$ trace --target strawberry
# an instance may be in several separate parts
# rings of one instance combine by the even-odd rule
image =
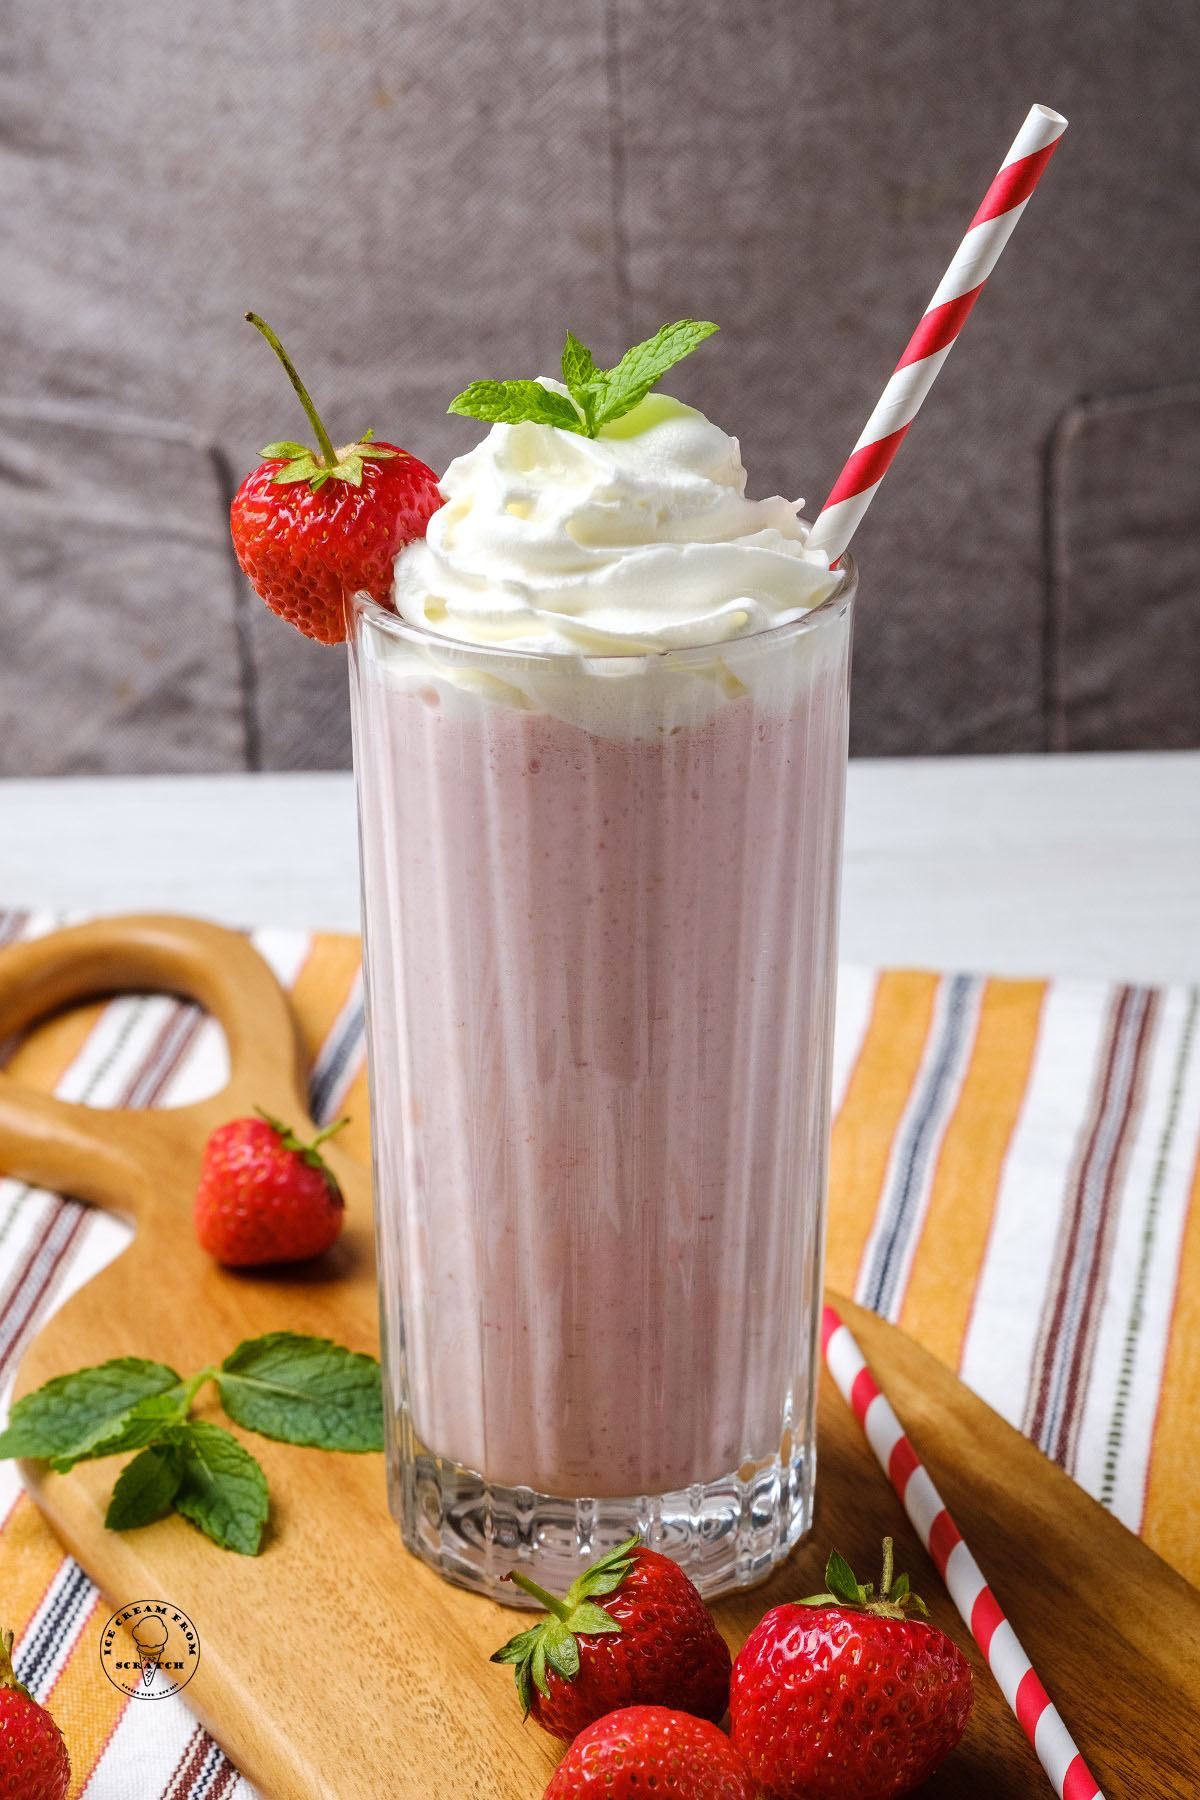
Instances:
[[[434,472],[396,445],[373,441],[372,431],[337,451],[276,335],[256,314],[244,315],[265,335],[280,358],[314,428],[321,449],[316,453],[295,442],[269,444],[261,453],[265,460],[245,479],[231,503],[231,529],[237,561],[257,593],[269,607],[307,636],[327,645],[341,641],[348,635],[344,600],[353,592],[364,589],[380,604],[390,606],[394,559],[406,544],[424,535],[429,516],[443,504]]]
[[[545,1790],[544,1800],[643,1800],[656,1787],[673,1800],[755,1800],[754,1784],[743,1757],[714,1723],[660,1706],[640,1705],[614,1711],[598,1719],[574,1739]]]
[[[0,1634],[0,1794],[7,1800],[64,1800],[70,1779],[70,1764],[67,1748],[57,1723],[15,1677],[12,1662],[13,1633],[7,1630]]]
[[[598,1717],[617,1708],[643,1704],[674,1708],[712,1721],[721,1718],[729,1702],[730,1653],[700,1595],[678,1564],[662,1554],[640,1547],[636,1534],[613,1549],[575,1580],[564,1599],[555,1598],[517,1570],[508,1577],[547,1608],[550,1617],[508,1641],[490,1660],[515,1665],[516,1684],[523,1709],[551,1734],[569,1740]]]
[[[319,1153],[317,1146],[349,1121],[343,1119],[321,1131],[309,1145],[302,1142],[288,1126],[260,1111],[258,1117],[237,1119],[215,1129],[205,1145],[194,1213],[196,1234],[201,1247],[224,1265],[248,1266],[305,1260],[327,1250],[341,1232],[345,1202],[337,1181]]]
[[[892,1579],[892,1540],[884,1540],[884,1565],[878,1600],[870,1586],[859,1586],[846,1561],[835,1552],[825,1568],[828,1592],[769,1611],[747,1639],[734,1665],[730,1703],[732,1739],[744,1754],[763,1800],[891,1800],[922,1783],[962,1738],[973,1703],[971,1666],[955,1644],[933,1625],[904,1616],[907,1605],[926,1613],[923,1601],[910,1592],[907,1575]]]

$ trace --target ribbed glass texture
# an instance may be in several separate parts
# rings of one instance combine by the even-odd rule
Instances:
[[[711,1594],[763,1578],[810,1523],[853,574],[849,565],[837,593],[798,623],[700,650],[599,658],[515,654],[441,640],[356,597],[351,679],[360,824],[374,1166],[393,1507],[408,1545],[454,1580],[511,1599],[498,1578],[518,1561],[552,1587],[637,1525]]]

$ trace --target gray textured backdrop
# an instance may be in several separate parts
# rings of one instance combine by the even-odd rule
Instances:
[[[8,773],[333,766],[349,761],[343,656],[305,644],[247,595],[225,541],[226,497],[262,443],[303,426],[289,389],[242,311],[262,310],[293,350],[338,442],[371,425],[440,468],[476,428],[445,416],[446,400],[472,377],[549,370],[568,324],[607,359],[670,316],[715,317],[723,333],[681,370],[674,387],[740,436],[754,491],[823,498],[1030,101],[1058,106],[1072,121],[1064,143],[858,538],[863,588],[855,673],[854,747],[866,753],[1200,743],[1200,379],[1196,342],[1200,249],[1197,8],[1151,0],[894,5],[891,0],[519,0],[327,4],[329,0],[123,0],[99,10],[11,0],[0,55],[0,177],[6,205],[0,392],[0,769]]]

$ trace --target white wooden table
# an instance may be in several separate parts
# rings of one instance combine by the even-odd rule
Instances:
[[[854,761],[849,778],[842,946],[847,961],[1021,974],[1086,975],[1156,982],[1200,978],[1200,755],[1194,753]],[[354,930],[358,922],[355,812],[349,774],[295,774],[0,781],[0,903],[80,911],[175,910],[205,914],[224,922]]]

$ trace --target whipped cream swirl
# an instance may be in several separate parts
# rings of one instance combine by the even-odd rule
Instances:
[[[452,462],[439,484],[446,503],[430,520],[426,536],[405,549],[397,559],[394,598],[402,618],[449,638],[509,650],[617,656],[715,644],[790,622],[823,601],[838,584],[824,551],[808,550],[799,506],[780,497],[749,501],[738,442],[694,409],[657,392],[593,439],[534,422],[495,425],[476,448]]]

